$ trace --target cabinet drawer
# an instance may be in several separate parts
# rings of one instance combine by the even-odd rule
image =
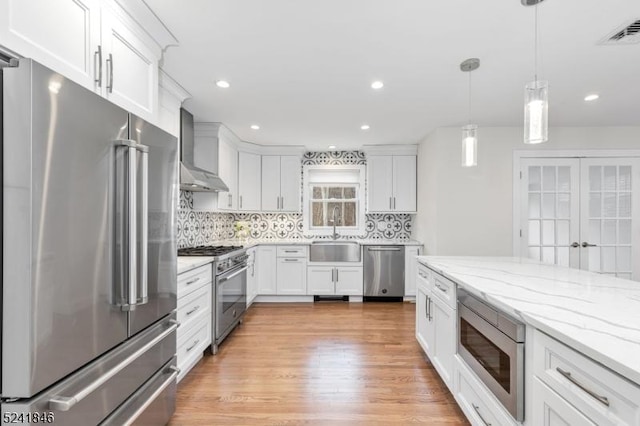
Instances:
[[[177,297],[180,298],[203,286],[212,282],[212,266],[210,263],[178,275],[177,292]]]
[[[455,310],[457,301],[456,296],[456,287],[455,283],[439,274],[435,272],[431,271],[431,284],[433,292],[434,297],[437,297],[445,302],[450,307]]]
[[[422,264],[418,263],[417,270],[417,274],[416,281],[417,285],[421,285],[428,290],[432,290],[431,280],[431,276],[432,272],[429,268]]]
[[[453,369],[454,373],[454,395],[459,405],[465,413],[468,419],[475,425],[482,425],[489,424],[493,426],[513,426],[520,425],[506,410],[495,397],[477,378],[473,372],[469,369],[464,361],[458,355],[454,355]]]
[[[595,426],[595,424],[588,419],[574,407],[534,376],[532,379],[533,384],[532,413],[533,425],[553,426],[554,425],[589,426]]]
[[[210,316],[210,309],[212,301],[211,290],[211,285],[206,285],[192,292],[186,296],[178,300],[177,315],[177,319],[180,324],[178,331],[178,336],[179,336],[191,328],[196,321],[203,316]]]
[[[534,340],[534,357],[533,362],[534,374],[546,384],[583,413],[592,421],[599,425],[640,425],[640,386],[634,384],[593,360],[541,332],[536,330]]]
[[[189,332],[182,336],[179,336],[177,340],[177,351],[176,349],[178,368],[180,368],[191,356],[199,357],[206,348],[211,343],[211,333],[208,318],[203,318],[195,324]]]
[[[307,257],[307,246],[277,246],[277,257],[300,257],[304,258]]]

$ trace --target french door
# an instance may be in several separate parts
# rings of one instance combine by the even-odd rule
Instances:
[[[529,158],[521,160],[520,199],[520,255],[551,263],[640,281],[640,158]]]

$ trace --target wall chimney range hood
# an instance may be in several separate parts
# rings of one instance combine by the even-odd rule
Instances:
[[[180,189],[184,190],[202,192],[210,192],[229,191],[227,185],[221,180],[217,174],[195,166],[194,163],[194,124],[193,115],[183,108],[181,108],[180,133],[181,153],[180,176]]]

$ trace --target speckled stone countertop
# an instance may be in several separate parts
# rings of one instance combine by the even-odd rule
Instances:
[[[418,261],[455,282],[470,292],[562,342],[606,366],[635,383],[640,384],[640,283],[581,270],[545,264],[533,260],[517,258],[419,256]]]

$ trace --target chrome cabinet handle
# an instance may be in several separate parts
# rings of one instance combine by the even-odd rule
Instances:
[[[170,320],[171,326],[166,330],[115,366],[86,387],[77,392],[75,395],[69,397],[56,395],[51,398],[48,403],[49,409],[60,411],[68,411],[79,402],[96,390],[105,383],[144,354],[155,345],[164,339],[178,328],[179,324],[176,320]]]
[[[299,259],[284,259],[285,262],[299,262]]]
[[[108,58],[106,61],[109,66],[109,82],[107,86],[108,92],[111,93],[113,92],[113,73],[114,75],[113,68],[113,57],[111,53],[109,53]]]
[[[396,197],[393,197],[393,208],[395,211],[396,207]]]
[[[200,309],[200,305],[195,306],[191,311],[190,311],[186,313],[186,316],[189,316]]]
[[[572,383],[592,397],[604,405],[608,407],[611,405],[607,397],[602,396],[591,390],[577,380],[572,376],[570,372],[564,370],[559,367],[556,367],[556,371],[559,373]]]
[[[573,242],[571,245],[572,248],[576,248],[580,247],[580,244],[577,242]]]
[[[339,282],[339,270],[338,268],[334,269],[336,270],[336,282]]]
[[[299,253],[299,250],[284,250],[285,253]]]
[[[389,209],[392,210],[392,197],[389,197]]]
[[[186,349],[186,352],[189,352],[197,346],[200,341],[200,339],[198,339],[194,341],[193,345]]]
[[[429,297],[427,294],[425,297],[425,315],[427,320],[429,320]]]
[[[284,196],[281,196],[281,210],[284,210]]]
[[[97,76],[94,80],[98,87],[102,87],[102,73],[103,69],[102,62],[102,50],[101,45],[98,45],[96,50],[94,54],[94,74],[96,69],[97,69]]]
[[[437,288],[441,291],[445,293],[447,293],[448,289],[447,288],[442,286],[437,282],[435,282],[435,284],[436,288]]]
[[[187,282],[186,283],[187,286],[193,284],[197,282],[202,278],[198,277],[194,279]]]
[[[240,194],[239,199],[239,207],[241,210],[243,202],[243,198]]]
[[[591,247],[595,247],[598,245],[594,244],[591,244],[587,242],[583,242],[581,246],[584,248]]]
[[[487,422],[483,417],[479,410],[479,406],[476,405],[472,403],[472,406],[483,423],[487,426],[491,426],[491,423]]]
[[[434,320],[433,319],[433,310],[432,312],[433,304],[433,300],[430,296],[429,298],[429,309],[430,321]]]

